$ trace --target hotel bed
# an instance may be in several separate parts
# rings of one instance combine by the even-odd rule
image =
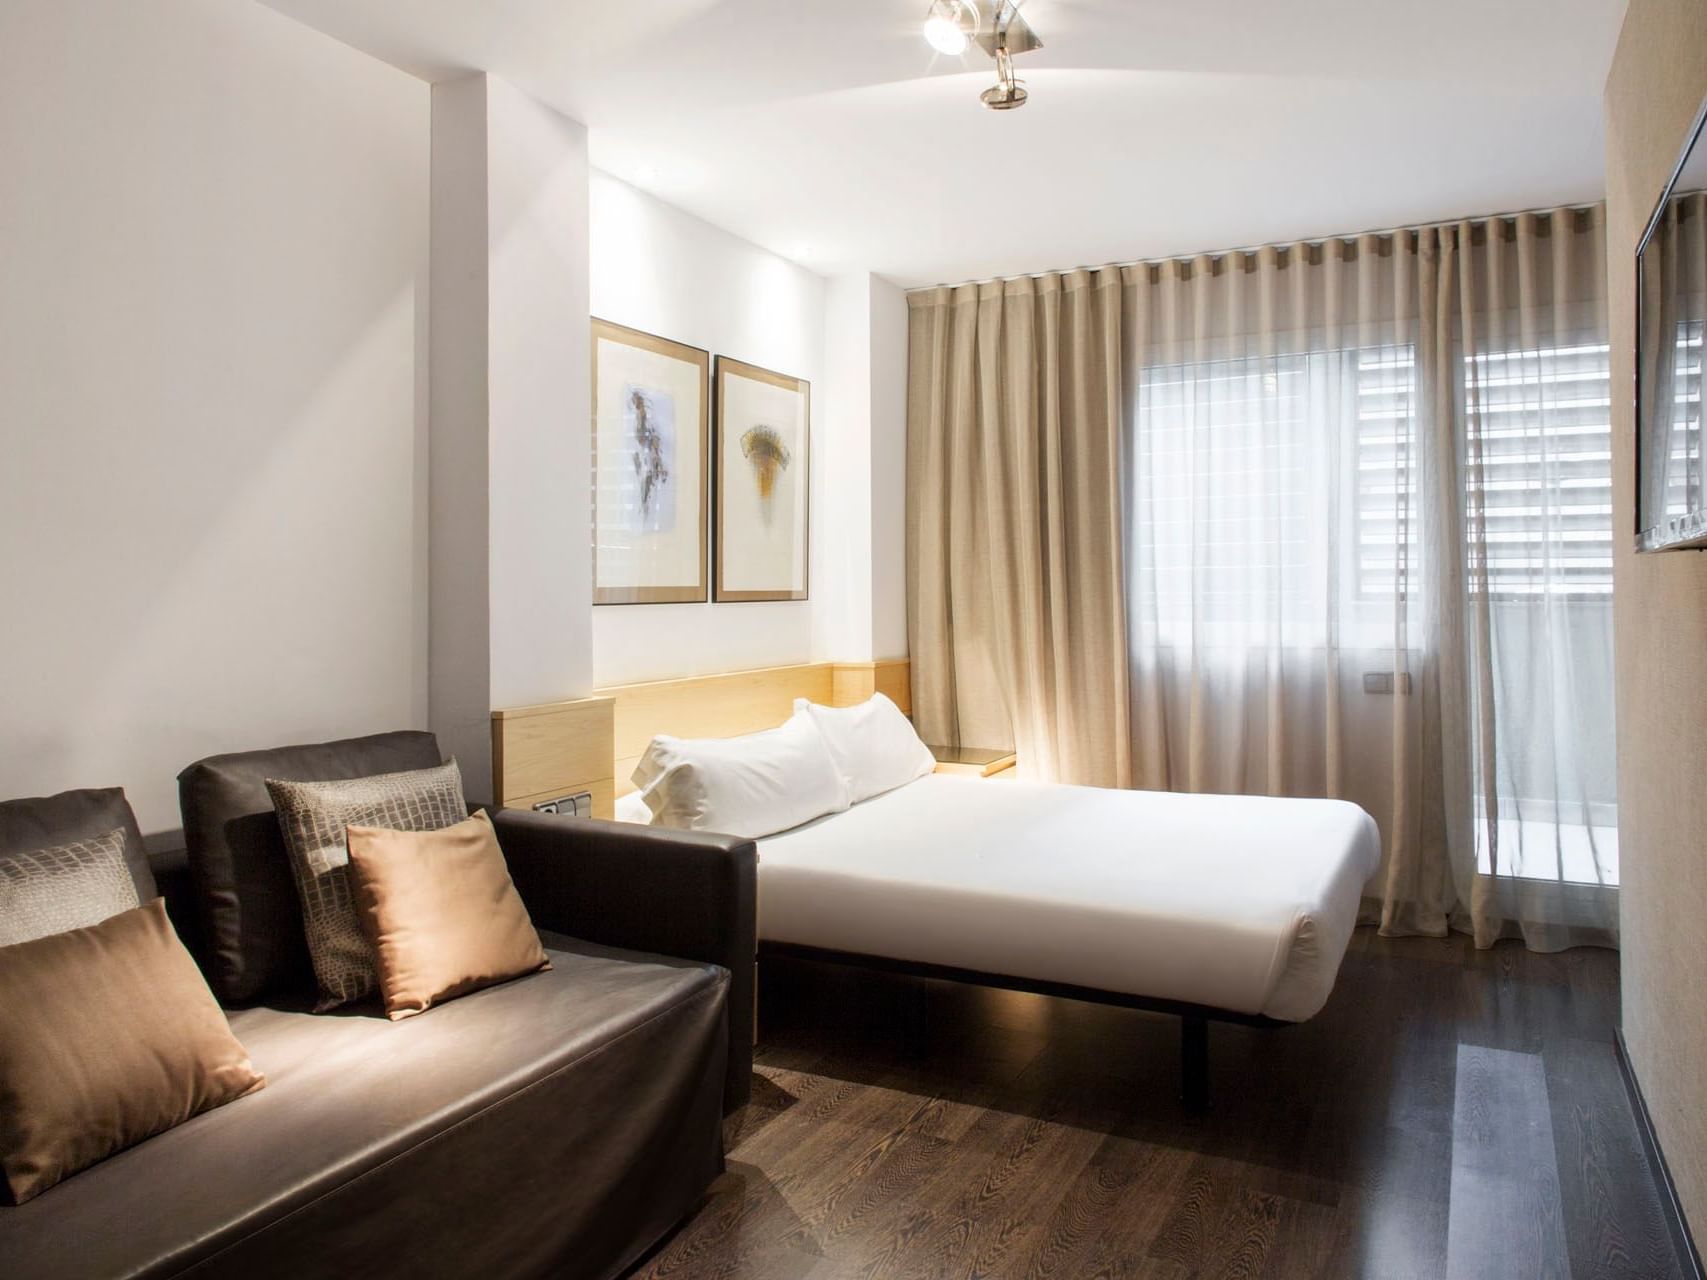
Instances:
[[[1358,806],[1338,801],[1139,792],[928,774],[841,810],[759,839],[759,954],[822,959],[1156,1010],[1182,1016],[1182,1088],[1189,1104],[1206,1100],[1208,1020],[1272,1026],[1307,1020],[1327,1002],[1356,919],[1363,885],[1378,866],[1379,840],[1374,821]],[[646,820],[646,805],[633,795],[619,805],[619,816]]]
[[[1309,1019],[1325,1004],[1356,920],[1362,886],[1375,869],[1380,850],[1374,823],[1360,807],[1342,802],[1124,791],[1021,782],[999,784],[934,773],[804,826],[760,839],[760,941],[1026,978],[1288,1022]]]

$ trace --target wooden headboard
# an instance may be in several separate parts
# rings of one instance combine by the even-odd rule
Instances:
[[[610,817],[614,798],[632,792],[631,773],[653,737],[661,733],[681,737],[731,737],[775,727],[789,718],[796,697],[834,706],[854,705],[881,691],[910,715],[910,668],[906,658],[872,662],[803,664],[607,687],[588,699],[494,712],[494,791],[501,804],[536,803],[545,795],[592,791],[595,816]]]

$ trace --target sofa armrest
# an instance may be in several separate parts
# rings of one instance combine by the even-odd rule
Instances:
[[[725,1091],[726,1112],[745,1103],[750,1093],[755,992],[757,848],[752,840],[497,808],[491,817],[512,878],[537,927],[595,943],[718,964],[731,972],[728,1013],[729,1071]]]

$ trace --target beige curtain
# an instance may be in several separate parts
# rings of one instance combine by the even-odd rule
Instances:
[[[1480,945],[1515,934],[1537,949],[1616,940],[1617,857],[1611,649],[1611,470],[1603,231],[1600,210],[1564,210],[912,294],[909,402],[909,598],[916,721],[929,741],[1019,748],[1022,769],[1041,779],[1180,790],[1344,797],[1363,805],[1382,826],[1384,862],[1368,889],[1370,914],[1387,933],[1471,931]]]
[[[908,530],[908,601],[915,721],[926,741],[946,745],[1017,748],[1022,774],[1043,780],[1121,787],[1131,782],[1118,445],[1122,406],[1119,271],[1110,270],[1028,278],[910,294]]]
[[[1125,268],[1127,580],[1135,771],[1140,787],[1348,798],[1374,814],[1383,832],[1384,864],[1369,888],[1372,915],[1388,933],[1472,931],[1481,945],[1513,932],[1540,949],[1615,938],[1616,827],[1612,761],[1609,417],[1599,213],[1560,211],[1147,264]]]

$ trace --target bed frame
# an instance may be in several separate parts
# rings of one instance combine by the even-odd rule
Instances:
[[[758,957],[810,961],[1014,991],[1166,1014],[1180,1018],[1180,1091],[1183,1104],[1192,1111],[1206,1110],[1209,1101],[1208,1025],[1213,1021],[1267,1029],[1296,1025],[1261,1015],[1253,1015],[1191,1003],[1144,997],[1074,985],[810,946],[760,940]]]
[[[542,799],[584,790],[594,795],[593,816],[610,818],[612,798],[633,790],[628,775],[654,735],[664,733],[682,737],[729,737],[773,727],[789,717],[796,696],[836,706],[855,705],[881,690],[910,715],[910,668],[905,658],[873,662],[804,664],[609,687],[584,700],[493,712],[494,794],[500,804],[526,806]],[[1209,1100],[1208,1024],[1215,1021],[1265,1029],[1293,1025],[1260,1015],[1053,982],[793,944],[760,941],[758,956],[815,961],[1162,1013],[1180,1018],[1181,1097],[1188,1108],[1202,1110]]]

